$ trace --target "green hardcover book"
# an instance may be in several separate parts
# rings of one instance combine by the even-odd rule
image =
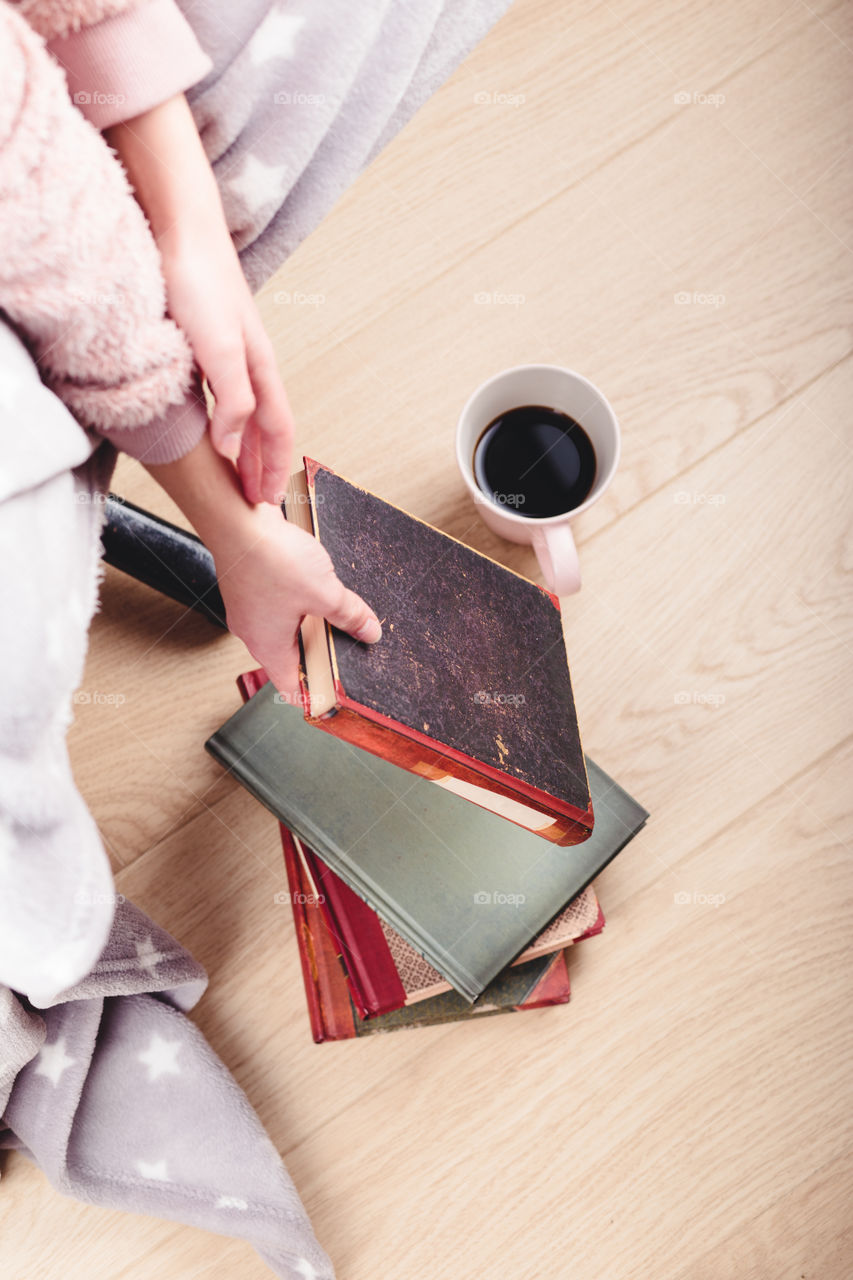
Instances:
[[[585,843],[564,849],[412,773],[313,728],[296,708],[282,701],[268,682],[209,739],[206,746],[275,816],[295,833],[444,976],[467,1000],[472,1001],[585,886],[645,822],[648,813],[602,771],[599,781],[602,796],[593,833]]]
[[[362,1017],[352,998],[343,957],[325,921],[316,890],[291,833],[283,826],[281,832],[297,941],[313,1038],[317,1042],[344,1040],[409,1027],[442,1024],[566,1003],[571,999],[566,950],[542,956],[502,972],[472,1005],[455,991],[446,991],[412,1005],[367,1018]]]

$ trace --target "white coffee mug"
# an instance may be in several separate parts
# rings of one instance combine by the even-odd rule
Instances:
[[[459,469],[485,523],[496,533],[513,542],[533,545],[549,590],[559,596],[570,595],[581,588],[579,559],[570,523],[592,505],[610,484],[619,462],[621,450],[620,430],[612,408],[602,393],[583,376],[567,368],[550,365],[525,365],[508,369],[490,378],[474,391],[462,410],[456,430],[456,452]],[[570,511],[547,517],[527,517],[482,491],[475,478],[474,453],[484,430],[501,414],[526,405],[540,405],[566,413],[582,426],[593,445],[597,465],[592,488],[584,501]]]

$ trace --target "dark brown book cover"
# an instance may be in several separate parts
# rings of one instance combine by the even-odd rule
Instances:
[[[309,716],[320,728],[435,781],[451,780],[451,788],[525,826],[559,845],[577,844],[588,837],[593,825],[593,808],[575,709],[558,599],[543,588],[306,457],[307,490],[314,533],[328,551],[341,580],[369,603],[383,622],[383,639],[368,647],[326,624],[326,637],[334,681],[334,705],[321,716]],[[492,796],[515,802],[500,809]]]

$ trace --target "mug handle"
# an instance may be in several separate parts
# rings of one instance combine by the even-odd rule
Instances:
[[[576,593],[581,588],[581,577],[578,553],[570,526],[565,524],[539,526],[534,532],[533,545],[549,590],[557,596],[565,596]]]

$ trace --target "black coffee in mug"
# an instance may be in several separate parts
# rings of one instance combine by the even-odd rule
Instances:
[[[563,514],[578,507],[591,493],[596,473],[596,456],[591,440],[579,423],[567,414],[542,406],[521,406],[499,415],[483,431],[474,450],[474,474],[480,489],[496,502],[530,518],[541,518]]]

